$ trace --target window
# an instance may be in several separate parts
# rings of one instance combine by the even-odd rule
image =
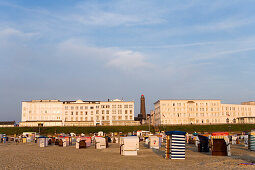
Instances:
[[[73,115],[73,111],[72,110],[71,115]]]
[[[122,108],[122,105],[118,105],[118,108]]]
[[[109,110],[106,110],[106,114],[109,114]]]
[[[115,120],[116,120],[116,116],[112,116],[112,119]]]
[[[85,111],[85,115],[87,115],[87,113],[89,112]]]
[[[116,108],[116,105],[112,105],[112,108]]]
[[[236,119],[233,119],[233,123],[236,123]]]
[[[78,112],[76,112],[76,115],[78,115]]]
[[[128,120],[128,116],[125,116],[125,120]]]
[[[128,114],[128,112],[129,111],[125,110],[125,114]]]
[[[229,123],[229,119],[227,117],[226,122],[227,123]]]
[[[80,109],[83,110],[83,106],[80,106]]]
[[[93,115],[93,111],[91,111],[91,115]]]
[[[91,121],[93,121],[93,117],[91,117]]]
[[[133,105],[129,105],[129,108],[133,108]]]
[[[65,106],[65,110],[68,110],[68,106]]]
[[[96,109],[99,109],[99,106],[97,104]]]
[[[116,110],[112,110],[112,114],[116,114]]]
[[[71,117],[71,121],[73,121],[73,117]]]
[[[91,105],[90,109],[94,109],[93,105],[92,107]]]
[[[75,107],[71,106],[71,110],[75,109],[73,108]]]
[[[96,120],[98,121],[99,120],[99,116],[96,116]]]
[[[132,120],[132,116],[130,116],[130,120]]]
[[[102,116],[102,120],[104,120],[104,118],[106,117]]]
[[[133,113],[131,109],[130,112],[131,115]]]
[[[109,120],[109,116],[106,116],[106,120]]]
[[[83,117],[80,117],[80,121],[83,121]]]
[[[105,108],[105,105],[101,105],[101,108]]]
[[[128,105],[124,105],[124,108],[128,108]]]
[[[103,109],[102,112],[103,115],[105,113]]]
[[[80,109],[78,108],[80,107],[76,106],[76,110]]]
[[[122,120],[122,116],[118,116],[118,120]]]
[[[99,114],[99,110],[96,110],[96,114]]]
[[[122,114],[122,110],[118,110],[118,114]]]
[[[88,106],[85,106],[85,109],[88,109]]]
[[[85,117],[85,121],[87,121],[87,117]]]

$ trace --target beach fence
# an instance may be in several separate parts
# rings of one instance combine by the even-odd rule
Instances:
[[[186,132],[180,131],[169,131],[164,134],[168,135],[166,137],[165,157],[167,159],[185,159],[185,140]]]
[[[129,155],[130,156],[135,156],[137,155],[137,151],[139,148],[139,138],[136,136],[129,136],[127,137],[121,137],[120,140],[120,154],[125,156]]]
[[[228,132],[216,132],[212,133],[211,139],[212,149],[211,147],[212,153],[212,155],[215,156],[231,156],[230,148],[229,137],[228,138],[229,134]]]

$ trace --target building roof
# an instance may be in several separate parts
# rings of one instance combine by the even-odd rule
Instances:
[[[255,118],[255,117],[251,117],[253,116],[249,117],[238,117],[235,119],[247,118]]]
[[[28,121],[23,121],[19,123],[30,122],[39,122],[37,123],[46,122],[62,122],[62,120],[26,120]]]
[[[0,125],[15,125],[15,121],[0,121]]]
[[[207,101],[205,100],[211,101],[209,100],[214,101],[222,101],[219,99],[161,99],[157,100],[154,104],[158,103],[160,101]]]
[[[99,104],[101,102],[135,102],[133,101],[126,101],[118,99],[110,100],[108,98],[108,101],[104,101],[92,100],[85,100],[77,99],[79,100],[74,101],[76,100],[63,101],[57,100],[38,100],[24,101],[21,102],[61,102],[65,104]]]

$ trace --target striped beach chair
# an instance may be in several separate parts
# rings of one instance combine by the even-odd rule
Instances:
[[[250,132],[250,133],[248,137],[248,149],[252,151],[255,151],[255,131],[254,131]]]
[[[186,132],[178,131],[170,131],[166,132],[167,137],[166,144],[166,148],[165,155],[166,159],[185,159],[185,146],[186,136]]]

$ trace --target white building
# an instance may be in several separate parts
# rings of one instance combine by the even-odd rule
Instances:
[[[236,123],[242,123],[245,121],[240,121],[242,117],[255,117],[255,105],[252,104],[255,102],[245,102],[240,105],[234,104],[222,104],[220,100],[159,100],[154,103],[155,111],[153,117],[154,125],[167,125],[190,124],[213,124]]]
[[[84,101],[80,100],[74,101],[45,100],[35,100],[22,102],[22,119],[19,126],[38,126],[38,124],[42,124],[44,126],[84,126],[107,125],[138,125],[139,122],[134,121],[134,101],[130,101],[126,102],[121,100],[115,99],[117,100],[110,100],[105,102],[99,101]]]

